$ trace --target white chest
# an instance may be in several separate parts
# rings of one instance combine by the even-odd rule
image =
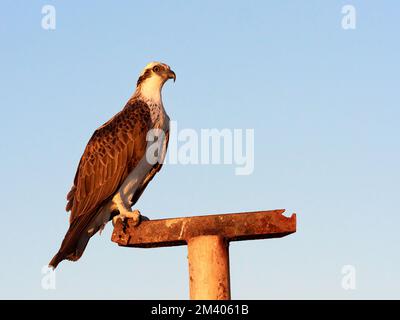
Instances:
[[[151,100],[145,102],[149,105],[150,113],[150,115],[152,123],[152,128],[159,129],[163,129],[161,130],[168,131],[169,129],[169,118],[164,109],[162,102],[158,102],[158,103]]]

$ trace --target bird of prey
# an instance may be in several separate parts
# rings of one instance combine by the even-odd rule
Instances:
[[[95,131],[90,139],[80,160],[71,190],[67,196],[66,212],[71,211],[69,228],[58,252],[48,265],[54,268],[65,259],[75,261],[81,257],[90,238],[97,232],[102,230],[108,221],[129,218],[136,224],[140,223],[141,218],[140,211],[130,209],[135,204],[150,181],[161,168],[168,145],[169,127],[169,118],[163,106],[161,92],[163,86],[168,79],[176,80],[176,75],[167,64],[157,62],[151,62],[144,69],[138,78],[136,90],[123,109]],[[158,141],[157,156],[157,161],[149,160],[149,150],[154,141]],[[148,138],[148,133],[159,129],[163,134],[160,138],[152,140]]]

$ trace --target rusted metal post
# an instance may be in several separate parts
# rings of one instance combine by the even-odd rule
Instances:
[[[234,241],[262,239],[283,237],[292,233],[296,232],[296,214],[286,218],[283,214],[285,210],[277,210],[200,216],[144,221],[135,227],[131,220],[119,221],[115,225],[111,241],[117,242],[119,246],[149,248],[184,245],[188,245],[189,274],[190,278],[190,299],[230,299],[229,242]]]
[[[223,237],[216,235],[208,235],[206,236],[200,236],[189,239],[188,244],[189,275],[190,281],[190,299],[195,300],[230,300],[230,283],[229,260],[229,252],[228,248],[229,244]]]

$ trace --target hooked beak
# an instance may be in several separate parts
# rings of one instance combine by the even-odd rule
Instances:
[[[176,79],[176,75],[174,71],[170,70],[168,72],[168,79],[173,79],[175,83]]]

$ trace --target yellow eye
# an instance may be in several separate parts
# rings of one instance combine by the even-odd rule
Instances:
[[[158,66],[154,66],[153,69],[154,73],[155,71],[156,73],[160,71],[160,67]]]

